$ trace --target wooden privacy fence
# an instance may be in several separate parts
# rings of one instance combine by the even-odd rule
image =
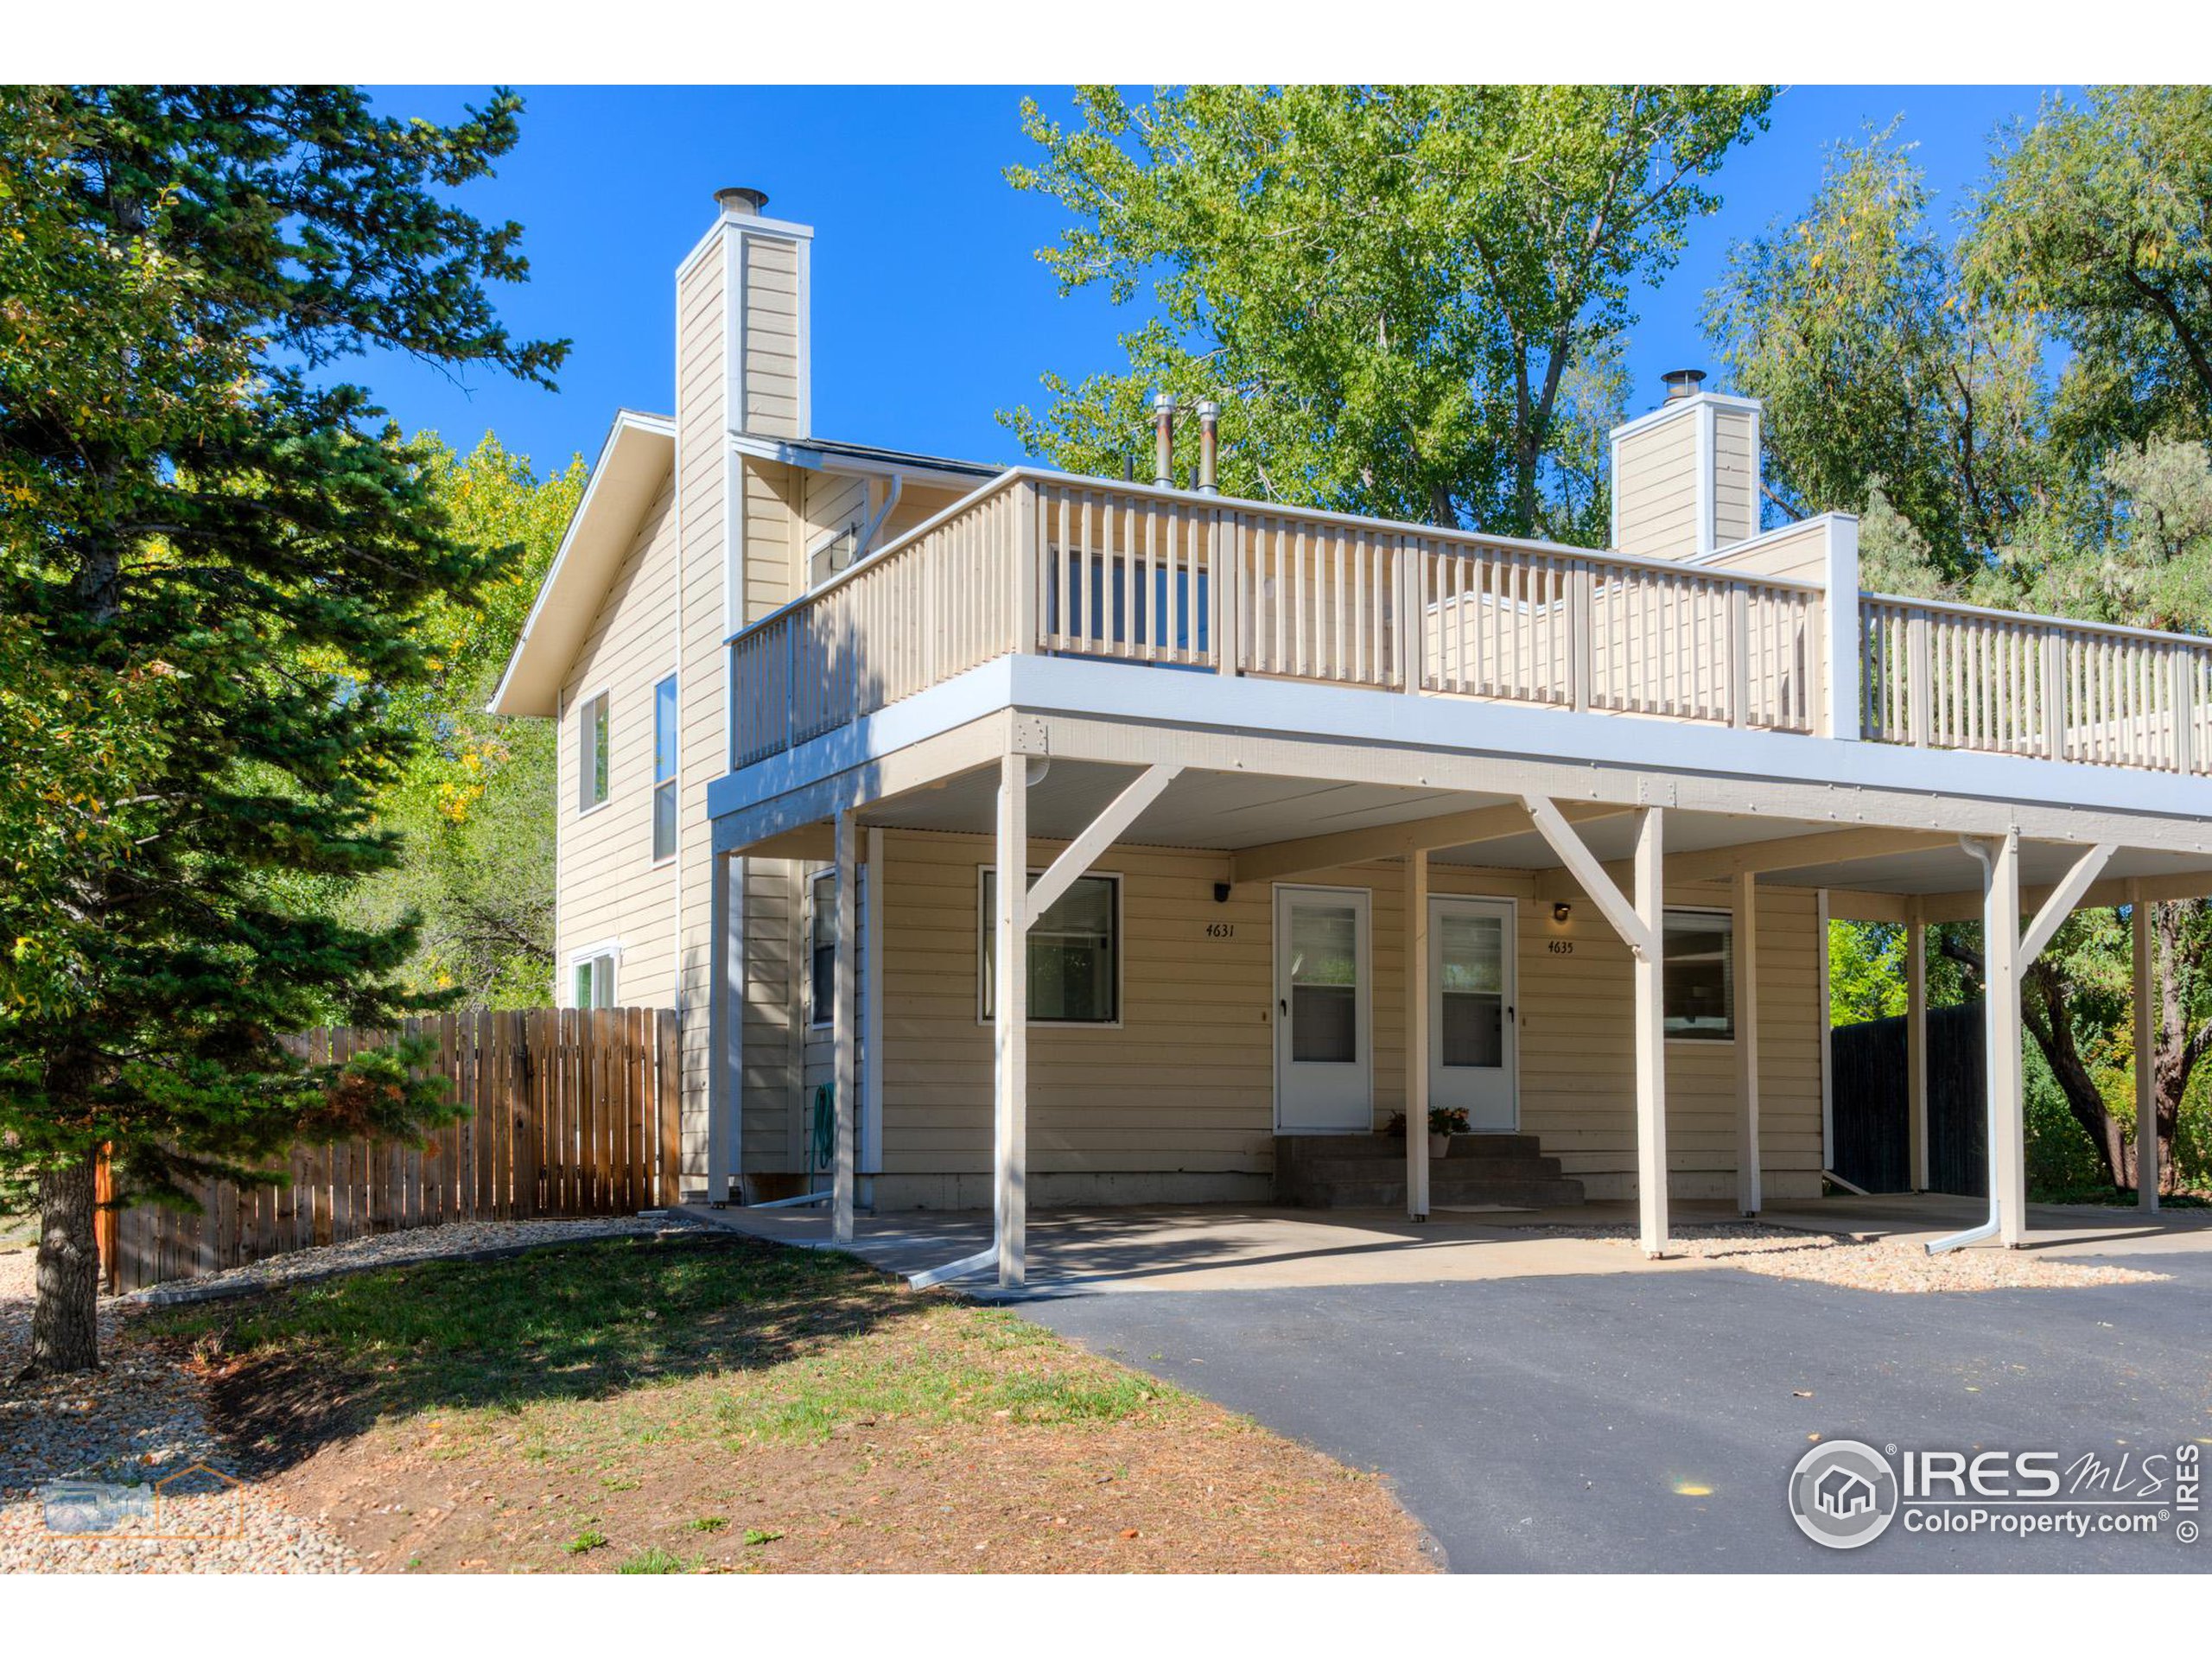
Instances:
[[[1909,1189],[1910,1159],[1907,1021],[1903,1015],[1837,1027],[1831,1032],[1834,1172],[1872,1192],[1902,1192]],[[1977,1001],[1928,1009],[1928,1191],[1972,1197],[1986,1196],[1986,1150],[1983,1003]]]
[[[222,1270],[274,1255],[380,1233],[456,1222],[624,1215],[677,1201],[680,1169],[677,1023],[672,1011],[648,1009],[474,1011],[408,1023],[404,1033],[435,1045],[424,1070],[450,1080],[455,1098],[474,1109],[421,1147],[365,1140],[298,1145],[289,1157],[289,1183],[245,1186],[212,1181],[194,1194],[203,1208],[196,1214],[149,1204],[101,1211],[101,1262],[109,1289],[118,1292]],[[391,1041],[393,1034],[338,1029],[307,1033],[299,1046],[309,1060],[340,1059]]]

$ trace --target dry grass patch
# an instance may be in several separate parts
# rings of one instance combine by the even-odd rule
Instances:
[[[163,1316],[170,1337],[194,1344],[239,1455],[259,1461],[296,1511],[325,1516],[371,1564],[388,1570],[596,1571],[1418,1571],[1430,1565],[1417,1529],[1380,1483],[1163,1382],[1087,1353],[1009,1313],[912,1291],[850,1259],[720,1235],[655,1242],[621,1241],[495,1262],[423,1265],[285,1292],[251,1304]]]

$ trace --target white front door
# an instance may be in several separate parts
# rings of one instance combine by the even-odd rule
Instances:
[[[1428,978],[1430,988],[1430,1096],[1432,1107],[1464,1109],[1472,1131],[1510,1131],[1517,1128],[1514,901],[1439,896],[1431,899]]]
[[[1275,1030],[1276,1126],[1281,1133],[1367,1132],[1373,1127],[1369,893],[1365,890],[1281,887],[1275,888],[1275,976],[1277,1006]]]

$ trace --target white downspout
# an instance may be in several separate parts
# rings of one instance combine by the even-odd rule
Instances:
[[[890,478],[885,499],[880,509],[872,517],[867,524],[854,555],[854,562],[858,563],[874,545],[880,531],[900,500],[903,486],[903,474],[893,473]]]
[[[1986,1182],[1989,1208],[1986,1221],[1970,1229],[1927,1243],[1924,1249],[1930,1256],[1995,1236],[2000,1230],[2000,1191],[1997,1177],[1998,1127],[1995,1090],[1986,1085],[1987,1069],[1993,1057],[1995,1040],[1995,1014],[1993,993],[1985,986],[1985,1090]],[[1961,836],[1960,843],[1981,866],[1985,918],[1988,913],[1988,898],[1995,880],[1990,849],[1978,839]],[[1986,963],[1987,941],[1984,941],[1985,960]]]

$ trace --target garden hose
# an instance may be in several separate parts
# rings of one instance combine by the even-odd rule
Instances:
[[[829,1169],[834,1165],[836,1153],[836,1122],[833,1083],[824,1083],[817,1085],[814,1092],[809,1136],[809,1166],[810,1171]]]

